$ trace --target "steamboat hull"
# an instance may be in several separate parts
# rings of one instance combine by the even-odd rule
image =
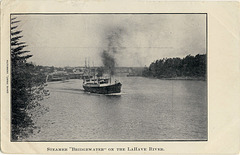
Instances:
[[[86,91],[91,93],[106,94],[119,93],[121,92],[121,88],[122,84],[120,82],[118,83],[105,86],[94,86],[86,84],[87,85],[83,85],[83,87],[85,90]]]

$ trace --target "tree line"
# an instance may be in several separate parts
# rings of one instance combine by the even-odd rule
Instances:
[[[188,55],[182,59],[180,58],[165,58],[157,60],[151,63],[150,66],[145,68],[143,72],[143,76],[147,77],[162,78],[188,78],[201,79],[205,79],[206,77],[206,63],[207,59],[206,58],[206,54],[198,54],[194,56],[190,55]]]
[[[26,43],[21,41],[22,36],[21,34],[22,30],[18,30],[18,25],[16,24],[20,22],[16,18],[12,18],[11,21],[11,137],[13,141],[16,141],[27,137],[36,127],[34,123],[33,119],[31,115],[31,111],[37,107],[43,107],[39,103],[44,97],[49,95],[49,92],[45,88],[45,75],[39,72],[35,65],[26,61],[32,56],[29,51],[25,50],[25,47],[27,47]]]

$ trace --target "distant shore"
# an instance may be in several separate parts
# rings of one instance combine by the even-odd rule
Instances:
[[[193,80],[202,81],[206,81],[206,78],[202,77],[173,77],[171,78],[161,78],[159,79],[166,80]]]
[[[176,77],[162,78],[150,77],[146,77],[149,78],[157,79],[166,80],[192,80],[196,81],[194,80],[199,81],[206,81],[206,78],[204,77]]]

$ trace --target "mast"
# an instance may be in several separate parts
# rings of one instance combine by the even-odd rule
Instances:
[[[94,61],[93,62],[94,74],[94,84],[95,82],[95,72]]]
[[[90,68],[90,64],[89,61],[90,61],[88,56],[88,68]]]
[[[85,68],[83,76],[84,79],[83,80],[84,84],[86,82],[85,79],[86,81],[85,77],[86,79],[85,75],[86,77],[87,67],[87,58],[85,56]]]
[[[88,59],[88,77],[90,80],[91,76],[91,71],[89,61],[89,56]]]
[[[111,78],[112,74],[111,67],[109,67],[110,71],[110,85],[111,83]]]

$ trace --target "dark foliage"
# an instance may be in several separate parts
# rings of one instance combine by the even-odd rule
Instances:
[[[34,129],[34,123],[30,115],[29,111],[39,105],[38,101],[42,100],[44,96],[48,95],[48,91],[44,89],[45,81],[45,75],[39,72],[39,70],[32,64],[25,61],[33,55],[27,54],[31,51],[25,51],[24,49],[27,45],[19,40],[24,36],[20,36],[21,32],[17,30],[18,26],[14,25],[20,21],[16,21],[16,18],[12,18],[11,21],[11,77],[11,108],[12,112],[11,123],[11,130],[12,140],[18,140],[27,137],[28,133]]]
[[[151,64],[148,68],[146,67],[143,72],[143,76],[147,77],[164,78],[168,78],[185,77],[200,78],[205,79],[206,75],[206,54],[201,54],[203,55],[197,54],[199,55],[193,56],[189,55],[182,59],[180,58],[166,58],[158,60],[152,63]]]

